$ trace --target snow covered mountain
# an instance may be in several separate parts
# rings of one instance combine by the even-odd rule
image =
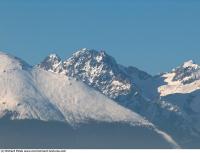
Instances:
[[[172,70],[171,72],[165,73],[160,76],[163,80],[163,84],[157,84],[158,93],[160,96],[160,101],[167,104],[168,104],[174,107],[173,113],[178,113],[180,118],[182,119],[182,123],[179,126],[186,132],[186,130],[190,138],[192,137],[199,138],[200,134],[200,103],[199,105],[200,99],[200,66],[196,64],[192,61],[191,60],[186,62],[180,66]],[[193,142],[191,139],[191,143]],[[187,138],[185,139],[188,139],[188,135]]]
[[[190,93],[196,90],[200,89],[200,67],[191,60],[184,63],[184,64],[172,70],[172,72],[166,73],[161,77],[165,78],[166,85],[161,86],[159,87],[159,91],[161,96],[164,96],[175,93]]]
[[[118,102],[122,105],[132,109],[138,107],[138,109],[142,109],[145,107],[142,105],[148,105],[147,100],[141,93],[141,89],[137,86],[152,76],[136,68],[132,67],[125,67],[117,63],[114,58],[110,56],[103,51],[99,52],[95,50],[85,49],[85,48],[76,52],[69,58],[63,61],[56,59],[60,59],[57,55],[55,58],[55,54],[49,55],[42,63],[37,66],[44,70],[66,75],[77,79],[82,81],[91,87],[92,87],[106,96]],[[53,63],[50,67],[48,63]]]
[[[72,57],[66,60],[61,63],[61,60],[57,61],[56,59],[61,59],[58,57],[55,58],[53,55],[48,56],[39,66],[39,67],[49,71],[65,74],[69,76],[75,77],[82,80],[87,84],[97,89],[106,95],[114,99],[124,95],[128,95],[133,87],[130,79],[127,75],[127,74],[123,72],[123,68],[118,65],[114,59],[103,51],[98,52],[94,50],[83,49],[74,53]],[[53,60],[53,64],[49,67],[47,65],[52,62]]]
[[[0,95],[0,116],[2,117],[8,112],[13,112],[12,119],[38,119],[47,121],[52,120],[66,121],[70,123],[77,123],[92,119],[102,121],[123,121],[132,122],[133,124],[152,125],[147,121],[140,116],[120,106],[94,90],[89,88],[81,82],[74,79],[66,76],[48,72],[43,70],[36,67],[32,68],[22,61],[4,53],[0,53],[1,64],[0,71],[0,88],[1,86]]]
[[[163,130],[171,134],[180,144],[192,146],[198,142],[200,137],[200,129],[199,131],[200,125],[200,104],[199,106],[200,98],[200,89],[199,91],[200,83],[200,66],[195,63],[191,60],[184,63],[176,68],[174,68],[171,72],[163,73],[159,75],[151,77],[141,84],[140,88],[144,91],[143,94],[147,97],[151,99],[152,103],[153,103],[158,107],[153,107],[154,113],[153,117],[148,113],[144,116],[151,116],[153,119],[147,118]]]
[[[198,93],[200,78],[200,70],[199,66],[191,61],[187,62],[168,73],[164,73],[160,75],[154,76],[149,75],[149,74],[134,67],[126,67],[119,64],[110,56],[103,51],[98,52],[98,51],[87,49],[81,49],[75,53],[69,58],[63,61],[59,57],[55,57],[60,61],[54,60],[55,56],[51,55],[44,60],[38,67],[48,71],[54,72],[72,77],[82,81],[89,86],[95,89],[119,104],[136,112],[143,116],[155,124],[155,125],[171,134],[174,138],[182,144],[188,143],[190,140],[191,144],[195,138],[200,138],[199,125],[199,107],[198,103],[200,94]],[[49,61],[53,61],[52,67],[47,67]],[[191,115],[192,111],[196,113]]]
[[[14,121],[19,120],[26,122],[26,120],[35,120],[49,122],[55,121],[58,122],[62,122],[74,127],[80,126],[82,124],[87,124],[88,129],[90,124],[96,122],[103,126],[109,123],[123,125],[123,124],[130,125],[135,132],[130,132],[135,135],[143,137],[145,132],[149,137],[149,139],[155,139],[155,142],[163,142],[162,147],[171,147],[175,148],[179,147],[171,137],[164,132],[159,130],[150,122],[138,114],[126,108],[121,106],[98,91],[95,90],[84,83],[70,76],[63,75],[64,71],[61,60],[55,55],[51,55],[39,66],[43,68],[48,69],[48,71],[42,69],[37,66],[34,67],[30,66],[25,62],[17,58],[2,52],[0,52],[0,118],[3,119],[8,118]],[[82,139],[88,137],[84,132],[79,135],[80,131],[84,131],[84,128],[79,128],[78,132],[73,135]],[[146,139],[141,141],[145,143],[143,146],[156,148],[156,144],[146,145]],[[13,130],[7,133],[8,129],[2,127],[3,132],[8,134],[14,132]],[[98,127],[96,133],[100,132],[105,134],[105,131],[100,131]],[[107,144],[108,148],[116,145],[113,142],[112,145]],[[12,126],[16,126],[15,122],[11,122]],[[110,140],[112,135],[107,134]],[[3,123],[5,127],[8,122]],[[4,140],[11,140],[5,137]],[[29,138],[32,134],[27,134]],[[92,136],[89,133],[88,138]],[[13,140],[12,136],[8,137]],[[135,141],[137,138],[132,137]],[[55,71],[59,73],[51,73]],[[78,141],[72,139],[74,142]],[[91,141],[94,141],[92,137]],[[81,144],[77,144],[78,147]],[[124,143],[122,146],[126,146]],[[15,147],[20,145],[14,145]],[[77,146],[73,145],[71,146],[75,147]]]

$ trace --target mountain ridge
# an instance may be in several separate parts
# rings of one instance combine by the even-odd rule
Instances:
[[[5,53],[1,53],[0,57],[5,65],[1,64],[0,71],[2,68],[2,72],[0,72],[0,83],[1,87],[0,96],[1,94],[0,103],[0,116],[2,117],[11,111],[15,112],[11,117],[11,119],[38,119],[46,121],[50,120],[67,121],[72,124],[77,122],[78,123],[90,119],[98,120],[102,121],[131,122],[137,125],[142,125],[153,126],[153,125],[135,113],[124,108],[114,102],[96,91],[87,87],[86,85],[76,79],[43,70],[36,67],[32,67],[27,64],[23,65],[24,63],[18,58],[16,58]],[[30,67],[30,69],[23,69],[24,66]],[[58,91],[68,91],[63,93]],[[87,102],[87,106],[83,103]],[[119,115],[116,113],[118,111]],[[102,101],[101,103],[98,101]]]
[[[62,70],[59,72],[54,70],[54,72],[70,76],[82,81],[89,86],[100,92],[111,99],[115,101],[119,104],[138,113],[146,118],[163,130],[166,131],[175,137],[180,141],[193,137],[199,137],[198,127],[192,121],[197,119],[199,115],[192,116],[186,110],[191,106],[183,107],[181,105],[181,101],[175,102],[168,98],[168,95],[180,93],[186,94],[198,90],[200,83],[198,83],[199,79],[199,66],[192,61],[191,60],[184,63],[170,72],[162,73],[158,75],[154,76],[149,75],[149,74],[134,67],[126,67],[117,63],[112,57],[104,52],[87,49],[81,49],[76,52],[69,58],[63,61]],[[49,71],[49,70],[39,65],[39,67]],[[196,101],[195,106],[198,105]],[[167,125],[168,122],[172,124]],[[188,86],[192,86],[189,89]],[[180,88],[180,90],[176,89]]]

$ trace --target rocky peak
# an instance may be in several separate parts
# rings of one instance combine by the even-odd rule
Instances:
[[[106,95],[112,98],[115,98],[122,94],[124,95],[129,93],[131,89],[132,84],[130,78],[124,73],[122,71],[116,61],[112,57],[105,53],[105,51],[99,51],[86,49],[82,49],[74,53],[72,57],[63,62],[64,68],[66,70],[66,74],[70,76],[77,77],[77,78],[82,80],[87,84],[92,86],[99,90]]]
[[[39,67],[45,70],[55,72],[61,72],[62,70],[62,61],[60,57],[56,54],[51,54],[45,58],[38,66]]]
[[[180,66],[173,70],[172,72],[176,74],[175,75],[173,79],[173,81],[179,81],[183,83],[184,84],[188,84],[200,79],[200,68],[196,63],[191,60],[190,60],[186,62],[185,62]]]
[[[88,49],[84,48],[80,50],[79,50],[73,54],[71,58],[70,58],[63,62],[65,63],[70,62],[77,62],[82,63],[86,62],[90,60],[91,62],[91,64],[104,63],[111,66],[116,66],[117,64],[115,60],[104,51],[97,51],[93,49]]]
[[[184,62],[185,63],[181,66],[184,68],[192,67],[193,68],[198,68],[198,65],[192,60],[191,60]]]
[[[51,55],[46,58],[39,66],[44,69],[50,71],[64,74],[68,76],[77,78],[77,79],[82,81],[88,85],[96,89],[107,96],[113,99],[126,99],[126,97],[134,97],[135,93],[139,93],[139,90],[137,88],[137,81],[140,79],[146,79],[151,76],[144,72],[132,67],[128,68],[120,65],[116,62],[114,58],[109,55],[104,51],[98,51],[93,49],[89,49],[83,48],[74,53],[71,57],[63,61],[55,55]]]

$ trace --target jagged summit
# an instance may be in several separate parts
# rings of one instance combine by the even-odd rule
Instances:
[[[175,71],[179,69],[198,69],[199,67],[199,66],[196,62],[192,60],[187,60],[189,61],[185,61],[184,63],[177,67],[172,70],[173,71]]]
[[[130,95],[134,95],[135,92],[139,93],[137,86],[134,81],[133,78],[137,81],[141,79],[147,79],[150,75],[133,67],[125,67],[118,64],[114,58],[109,55],[104,51],[97,51],[93,49],[89,49],[83,48],[74,53],[71,57],[61,62],[61,60],[53,59],[53,62],[47,58],[38,66],[48,71],[64,74],[68,76],[74,77],[81,80],[87,84],[95,88],[100,91],[107,96],[113,99],[119,99],[117,98],[123,99],[124,96]]]
[[[199,66],[192,60],[191,60],[184,62],[185,63],[181,66],[184,68],[190,67],[197,68]]]
[[[117,64],[117,63],[114,58],[107,54],[105,51],[101,50],[99,51],[92,49],[82,48],[84,49],[81,49],[75,52],[70,58],[65,60],[64,63],[66,63],[72,61],[76,62],[80,62],[88,60],[92,60],[93,63],[97,62],[98,63],[105,63],[109,66],[111,66],[115,67]]]
[[[48,71],[57,72],[58,72],[58,73],[62,71],[62,61],[61,59],[57,54],[53,53],[51,54],[44,59],[41,63],[41,64],[38,65],[39,67]]]
[[[52,60],[54,59],[57,60],[61,60],[61,58],[55,53],[51,53],[50,55],[49,53],[49,57],[48,55],[49,59],[53,59]]]
[[[196,64],[193,60],[190,60],[185,62],[180,66],[179,66],[171,71],[162,75],[161,77],[163,77],[166,84],[162,86],[158,89],[161,94],[163,96],[174,93],[186,93],[194,91],[198,89],[199,89],[200,73],[200,66]]]
[[[200,79],[200,68],[193,60],[189,60],[189,61],[184,62],[182,65],[174,69],[169,73],[174,73],[174,75],[172,81],[178,81],[182,83],[183,84],[189,84],[195,81]]]
[[[64,71],[65,69],[67,75],[76,77],[77,78],[82,80],[89,85],[93,86],[94,87],[102,92],[111,98],[116,98],[121,95],[125,95],[129,93],[132,87],[131,81],[126,74],[122,71],[120,67],[115,60],[115,59],[110,56],[103,51],[100,51],[84,49],[77,52],[70,58],[63,62],[64,67]]]

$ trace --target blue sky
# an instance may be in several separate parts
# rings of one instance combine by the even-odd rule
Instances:
[[[87,48],[102,49],[107,51],[111,55],[120,63],[124,65],[132,65],[144,70],[152,74],[169,70],[187,60],[192,59],[200,64],[200,0],[107,0],[33,0],[0,0],[0,50],[13,54],[27,61],[31,64],[37,64],[47,55],[52,52],[58,53],[61,57],[68,57],[76,50],[80,48]]]

